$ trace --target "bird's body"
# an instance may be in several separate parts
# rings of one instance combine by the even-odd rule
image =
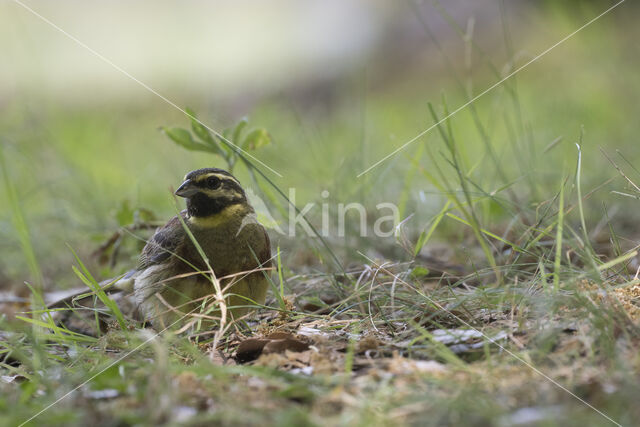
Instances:
[[[265,270],[270,266],[270,243],[266,231],[257,221],[254,212],[237,180],[227,172],[219,169],[208,168],[190,172],[176,194],[187,199],[187,209],[156,231],[143,250],[137,268],[120,280],[120,288],[132,282],[135,299],[142,317],[156,328],[170,327],[187,313],[197,313],[212,316],[212,306],[215,299],[215,288],[209,265],[223,290],[232,316],[237,318],[247,312],[252,303],[263,304],[268,286]],[[202,257],[201,249],[208,261]]]

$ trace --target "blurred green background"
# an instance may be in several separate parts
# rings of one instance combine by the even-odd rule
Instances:
[[[252,154],[284,176],[280,178],[262,169],[282,189],[295,188],[298,207],[308,203],[364,203],[375,216],[375,204],[388,201],[400,205],[410,235],[416,235],[442,207],[446,200],[424,175],[439,165],[448,176],[453,173],[440,154],[444,147],[437,128],[358,179],[356,175],[433,124],[428,101],[442,118],[444,97],[450,112],[521,66],[612,6],[608,1],[531,2],[515,1],[370,2],[365,0],[316,2],[112,2],[106,3],[29,1],[27,5],[112,63],[111,65],[14,2],[0,3],[0,143],[8,180],[0,188],[0,290],[23,289],[22,282],[31,279],[7,190],[14,187],[47,288],[78,285],[70,268],[73,259],[66,242],[86,259],[118,226],[117,213],[123,203],[152,210],[162,220],[176,213],[171,193],[186,172],[201,166],[225,167],[221,159],[179,148],[158,130],[162,126],[188,126],[188,119],[178,110],[118,70],[117,66],[180,107],[192,107],[203,122],[220,132],[247,116],[251,125],[268,129],[274,142]],[[468,107],[450,119],[469,179],[488,193],[509,184],[521,203],[532,210],[555,196],[562,180],[574,174],[578,154],[574,143],[582,136],[583,195],[619,174],[600,151],[601,147],[638,182],[640,149],[637,139],[639,39],[639,8],[628,0],[475,102],[476,118]],[[633,192],[620,176],[599,189],[587,201],[589,229],[602,225],[604,205],[629,246],[637,237],[638,201],[610,191]],[[356,250],[395,245],[394,237],[351,239],[331,235],[328,240],[344,260]],[[485,227],[500,233],[514,214],[502,205],[488,204],[481,220]],[[450,243],[461,232],[459,223],[445,220],[433,240]],[[310,245],[309,238],[275,235],[273,244],[288,248]],[[285,262],[292,270],[304,262],[292,250],[283,254]],[[473,120],[481,120],[494,153],[492,158]],[[239,166],[234,173],[251,187],[247,171]],[[319,206],[309,216],[319,228]]]

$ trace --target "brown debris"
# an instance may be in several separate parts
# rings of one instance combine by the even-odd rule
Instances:
[[[640,320],[640,284],[636,284],[628,287],[619,288],[615,289],[615,293],[626,312],[633,321],[636,322]]]
[[[294,352],[301,352],[309,349],[309,345],[305,342],[295,338],[292,334],[284,332],[275,332],[263,338],[250,338],[241,342],[237,348],[235,357],[237,361],[241,363],[251,361],[256,359],[262,354],[281,354],[287,351]]]

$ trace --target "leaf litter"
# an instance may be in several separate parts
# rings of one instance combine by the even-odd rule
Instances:
[[[465,388],[504,400],[501,423],[526,424],[526,420],[544,420],[567,405],[564,394],[529,368],[502,351],[500,347],[513,345],[518,349],[534,349],[546,340],[552,340],[551,351],[534,363],[545,366],[545,373],[563,383],[573,384],[594,398],[619,391],[624,378],[610,377],[607,372],[589,363],[585,356],[593,351],[593,325],[574,314],[583,308],[564,305],[555,313],[539,315],[534,304],[500,306],[481,301],[475,288],[439,286],[425,280],[420,286],[431,291],[430,297],[440,302],[442,309],[421,301],[400,305],[412,295],[395,290],[393,303],[388,300],[389,278],[379,273],[368,296],[381,304],[361,304],[356,294],[352,305],[344,311],[344,301],[331,295],[322,295],[320,315],[316,306],[308,304],[309,288],[286,298],[287,311],[260,311],[249,329],[236,329],[214,350],[206,343],[198,344],[212,365],[230,370],[222,382],[194,365],[194,357],[169,349],[171,357],[182,361],[182,367],[165,372],[155,368],[144,375],[151,378],[158,376],[170,384],[167,408],[159,419],[168,422],[184,423],[229,410],[225,405],[236,405],[240,412],[244,401],[251,402],[252,413],[281,408],[285,401],[308,405],[309,412],[318,419],[349,410],[363,410],[363,396],[394,407],[384,417],[399,422],[412,420],[429,411],[442,399],[462,398]],[[75,399],[84,399],[82,405],[97,405],[100,412],[123,406],[135,412],[155,404],[132,398],[145,387],[139,383],[122,388],[105,383],[82,393]],[[635,284],[604,291],[586,280],[579,285],[597,304],[619,306],[637,323],[639,286]],[[105,318],[101,337],[93,348],[115,360],[132,346],[106,312],[99,314]],[[160,355],[158,350],[143,349],[134,357],[157,365]],[[3,376],[4,388],[26,381],[21,374]],[[415,400],[416,389],[431,396],[432,400]],[[259,369],[286,373],[294,377],[279,377]],[[541,293],[529,293],[531,297],[542,298]],[[124,368],[123,381],[131,368]],[[221,389],[212,390],[211,384],[218,384]],[[300,284],[309,283],[300,275]],[[383,390],[394,390],[390,396]],[[552,405],[561,400],[564,405]]]

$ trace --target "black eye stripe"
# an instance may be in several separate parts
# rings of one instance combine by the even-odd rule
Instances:
[[[230,181],[231,179],[223,176],[217,175],[207,175],[209,176],[204,176],[194,179],[195,184],[202,187],[207,187],[211,184],[216,183],[223,183],[227,181]]]
[[[202,177],[194,182],[199,187],[205,189],[211,189],[216,190],[220,188],[232,189],[236,194],[244,195],[244,191],[234,178],[225,176],[215,175],[211,175],[206,177]],[[217,183],[214,185],[214,181]]]

